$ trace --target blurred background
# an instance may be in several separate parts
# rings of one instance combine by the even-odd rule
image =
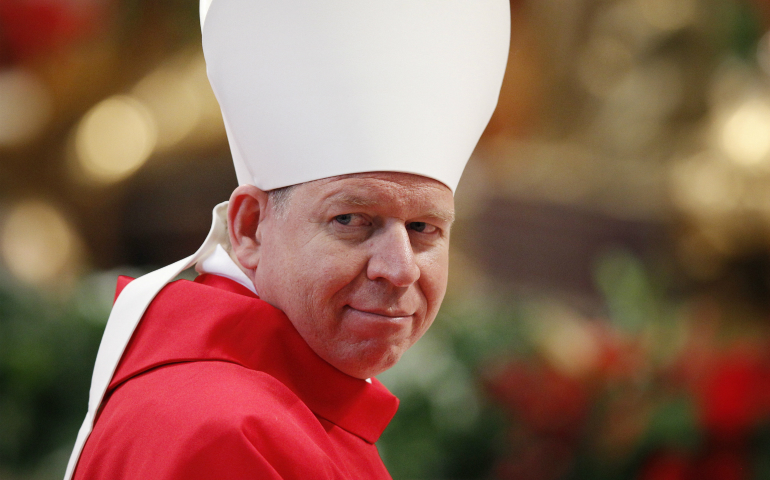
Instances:
[[[402,399],[400,410],[378,445],[394,479],[715,479],[770,479],[770,35],[770,2],[766,0],[512,0],[511,54],[499,106],[458,187],[449,293],[432,330],[381,380]],[[196,0],[0,0],[0,480],[60,479],[85,409],[93,360],[109,310],[118,273],[136,276],[191,254],[206,236],[213,206],[227,199],[236,183],[219,111],[205,77]]]

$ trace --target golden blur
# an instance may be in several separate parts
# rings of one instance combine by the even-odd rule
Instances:
[[[0,226],[0,244],[3,262],[12,273],[24,282],[41,287],[47,286],[73,272],[67,270],[73,268],[73,264],[78,260],[79,240],[73,227],[58,209],[52,205],[40,200],[27,200],[13,206]]]
[[[75,142],[77,155],[84,173],[93,179],[107,183],[121,180],[132,174],[146,162],[156,145],[158,133],[156,124],[150,111],[142,103],[128,96],[114,96],[102,101],[91,109],[84,117],[77,128]]]
[[[77,169],[76,173],[85,176],[87,180],[107,184],[122,181],[137,171],[156,152],[166,153],[185,141],[199,148],[211,142],[221,142],[223,131],[218,106],[205,76],[205,65],[200,52],[188,51],[172,57],[141,79],[131,90],[129,94],[114,95],[101,101],[86,112],[74,131],[74,140]],[[189,138],[196,132],[196,139]]]

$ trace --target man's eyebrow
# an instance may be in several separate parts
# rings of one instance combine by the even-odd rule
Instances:
[[[453,223],[455,219],[455,215],[454,211],[450,210],[434,210],[427,213],[425,217],[431,218],[435,218],[449,224]]]

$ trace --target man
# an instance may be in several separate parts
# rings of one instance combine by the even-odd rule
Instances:
[[[222,109],[239,183],[229,202],[215,208],[213,226],[203,246],[193,256],[130,282],[123,278],[97,357],[86,419],[79,434],[65,478],[241,479],[252,478],[389,478],[374,444],[396,411],[397,401],[373,376],[391,367],[433,322],[445,292],[454,189],[469,156],[494,109],[507,57],[509,16],[507,0],[405,0],[386,2],[351,0],[216,0],[202,3],[203,46],[210,79]],[[201,274],[194,282],[167,282],[193,264]]]

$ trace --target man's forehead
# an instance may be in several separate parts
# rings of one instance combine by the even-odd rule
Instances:
[[[449,187],[434,178],[412,173],[393,171],[373,171],[371,172],[362,172],[333,176],[313,181],[308,183],[330,184],[342,181],[355,180],[363,180],[370,179],[386,181],[406,187],[418,187],[421,185],[431,185],[440,186],[450,191]]]

